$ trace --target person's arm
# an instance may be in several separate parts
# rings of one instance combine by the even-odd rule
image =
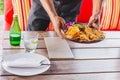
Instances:
[[[89,26],[99,27],[99,15],[101,10],[102,2],[104,0],[91,0],[93,1],[93,5],[92,16],[90,18],[88,25]]]
[[[59,28],[64,27],[65,22],[63,18],[58,16],[54,6],[53,0],[40,0],[41,3],[43,7],[49,16],[52,23],[55,31],[59,37],[64,38],[63,34],[61,33],[61,29]]]

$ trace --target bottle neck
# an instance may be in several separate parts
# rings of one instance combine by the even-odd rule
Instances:
[[[21,31],[19,24],[17,15],[16,15],[14,16],[13,17],[13,21],[11,27],[11,31],[12,33],[17,32],[17,33]]]
[[[16,15],[14,18],[14,21],[18,23],[18,17]]]

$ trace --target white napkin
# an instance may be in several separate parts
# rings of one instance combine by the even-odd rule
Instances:
[[[25,58],[19,58],[13,61],[6,61],[7,66],[17,68],[27,68],[28,67],[29,68],[34,67],[38,67],[42,64],[40,62],[44,60],[42,60],[36,61],[35,59]]]

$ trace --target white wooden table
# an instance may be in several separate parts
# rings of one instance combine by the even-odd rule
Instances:
[[[49,70],[41,74],[35,76],[27,77],[22,77],[14,75],[5,71],[2,67],[1,65],[0,70],[0,80],[120,80],[120,32],[115,32],[109,31],[111,32],[105,32],[106,37],[105,38],[103,41],[96,43],[89,44],[77,43],[69,41],[67,41],[69,45],[71,48],[72,52],[75,57],[75,59],[65,60],[64,59],[60,60],[49,60],[53,63],[52,64]],[[8,32],[5,32],[4,35],[3,48],[3,52],[1,49],[0,54],[0,59],[2,56],[2,54],[9,53],[7,54],[19,52],[24,52],[24,48],[23,41],[19,47],[11,47],[9,43],[9,41]],[[48,55],[45,44],[43,38],[43,37],[48,36],[54,36],[56,35],[52,32],[39,32],[39,44],[37,49],[37,53],[45,56],[48,57]],[[30,33],[30,34],[35,32],[27,32]]]

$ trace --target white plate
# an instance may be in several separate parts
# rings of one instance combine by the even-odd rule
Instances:
[[[12,55],[5,59],[2,63],[3,68],[7,71],[13,74],[21,76],[30,76],[40,74],[48,70],[50,66],[51,65],[41,65],[40,67],[30,68],[14,68],[10,67],[5,63],[8,61],[9,61],[22,57],[27,58],[31,58],[37,60],[35,61],[39,61],[45,59],[45,64],[50,64],[50,61],[45,57],[41,55],[34,53],[20,53]]]

